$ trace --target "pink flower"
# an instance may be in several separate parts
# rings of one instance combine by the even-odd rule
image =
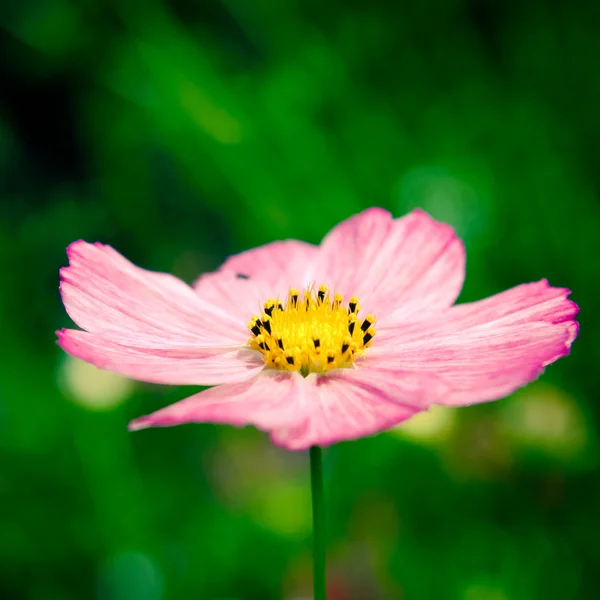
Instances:
[[[384,430],[435,404],[461,406],[502,398],[540,375],[545,366],[566,355],[578,332],[577,305],[567,299],[570,290],[550,287],[546,280],[522,285],[478,302],[452,306],[462,287],[465,268],[465,248],[450,227],[417,210],[395,221],[386,210],[372,208],[337,225],[318,246],[292,240],[276,242],[228,258],[218,271],[202,275],[192,288],[171,275],[147,271],[135,266],[109,246],[78,241],[68,246],[69,266],[61,270],[61,293],[67,312],[82,330],[59,330],[58,343],[67,352],[93,364],[139,380],[163,384],[216,386],[132,422],[131,429],[195,422],[225,423],[237,426],[252,425],[269,432],[274,443],[294,451],[356,438]]]

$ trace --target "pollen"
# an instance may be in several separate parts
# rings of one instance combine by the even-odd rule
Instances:
[[[320,373],[333,369],[350,367],[356,358],[362,355],[371,344],[376,333],[374,326],[376,319],[371,313],[362,318],[357,315],[361,309],[359,299],[353,296],[346,303],[340,294],[330,292],[327,286],[321,285],[316,289],[312,286],[302,291],[294,288],[290,289],[285,302],[270,298],[264,303],[262,315],[253,316],[247,326],[252,336],[249,341],[249,346],[263,354],[265,363],[271,368],[299,372],[305,376],[312,372]]]

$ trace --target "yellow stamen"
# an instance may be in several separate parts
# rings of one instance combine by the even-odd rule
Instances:
[[[362,355],[365,348],[371,345],[376,332],[373,326],[377,319],[370,313],[363,320],[357,316],[361,308],[358,298],[351,297],[346,308],[339,293],[330,294],[328,287],[322,284],[316,291],[311,286],[301,292],[294,288],[290,289],[285,303],[270,298],[264,305],[264,311],[261,316],[253,316],[248,325],[252,336],[249,342],[250,347],[262,353],[266,364],[272,368],[291,371],[298,371],[305,376],[312,372],[319,373],[333,369],[351,366],[357,356]]]

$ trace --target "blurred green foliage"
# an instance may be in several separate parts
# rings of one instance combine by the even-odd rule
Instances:
[[[468,274],[461,300],[474,300],[525,281],[547,277],[552,284],[572,288],[583,329],[570,357],[551,367],[540,381],[499,403],[452,411],[437,411],[388,434],[330,448],[325,454],[330,520],[330,600],[559,600],[596,598],[600,582],[597,382],[600,328],[597,306],[600,247],[600,50],[598,2],[451,0],[416,3],[296,0],[227,0],[209,2],[144,0],[23,0],[0,7],[0,223],[2,359],[0,363],[0,599],[5,600],[242,600],[299,599],[310,597],[310,505],[307,455],[282,452],[257,431],[199,425],[127,434],[127,420],[185,396],[188,390],[129,383],[67,359],[54,344],[54,329],[70,325],[58,295],[58,268],[66,263],[65,246],[77,238],[106,241],[142,267],[173,272],[188,281],[217,266],[228,253],[289,236],[316,242],[338,221],[370,205],[384,206],[399,216],[417,205],[455,226],[468,248]]]

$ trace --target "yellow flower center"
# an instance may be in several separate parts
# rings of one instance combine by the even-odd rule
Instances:
[[[304,376],[312,372],[320,373],[337,368],[349,367],[371,343],[376,332],[373,326],[376,320],[370,313],[363,319],[359,319],[360,304],[358,298],[352,296],[345,307],[341,294],[331,296],[326,285],[321,285],[316,292],[311,286],[300,293],[297,289],[290,289],[285,304],[270,298],[264,305],[264,313],[260,316],[253,316],[248,325],[252,335],[248,345],[262,353],[266,364],[274,369],[298,371]]]

